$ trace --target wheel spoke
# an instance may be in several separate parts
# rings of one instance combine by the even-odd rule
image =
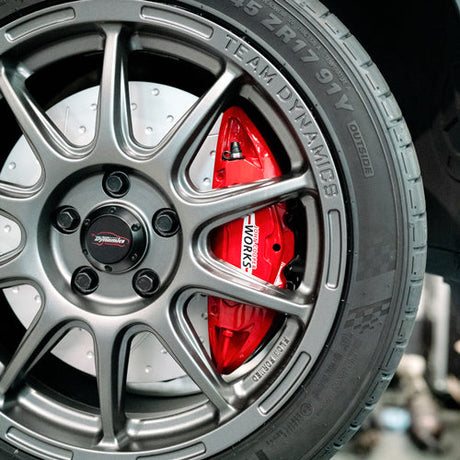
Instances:
[[[20,253],[23,248],[24,243],[22,240],[23,238],[21,230],[15,222],[8,219],[4,219],[2,215],[0,215],[0,232],[4,234],[0,240],[0,277],[4,276],[4,279],[0,278],[0,289],[3,283],[8,284],[8,277],[10,277],[10,283],[18,275],[13,272],[18,271],[17,262],[13,262],[15,257],[20,257]],[[4,267],[4,265],[9,265],[8,267]],[[8,232],[4,231],[8,228]],[[13,278],[11,278],[11,274],[13,274]]]
[[[101,423],[103,437],[100,443],[101,447],[111,450],[119,448],[123,443],[124,430],[126,423],[126,416],[124,410],[124,405],[127,369],[128,365],[129,348],[132,337],[132,334],[128,335],[123,333],[117,334],[111,332],[108,327],[95,333],[96,367],[97,381],[100,405]]]
[[[197,267],[190,276],[188,282],[201,292],[225,299],[237,302],[256,306],[269,308],[283,314],[295,317],[305,322],[311,310],[311,305],[303,298],[291,291],[279,288],[273,285],[268,284],[256,278],[250,278],[239,272],[236,268],[224,266],[213,261],[209,262]]]
[[[160,335],[165,347],[187,374],[201,390],[215,407],[219,413],[219,417],[222,421],[235,412],[238,402],[231,386],[225,383],[208,357],[200,342],[186,318],[182,306],[184,302],[178,301],[182,308],[176,308],[167,322],[161,329],[156,328],[157,333]]]
[[[36,188],[24,188],[0,181],[0,214],[3,214],[10,218],[17,220],[20,224],[24,225],[25,222],[30,220],[32,210],[37,207],[32,202],[34,197],[39,190]]]
[[[37,218],[36,217],[40,211],[39,207],[35,206],[33,200],[29,198],[27,193],[22,189],[4,184],[0,182],[0,285],[0,289],[12,286],[24,282],[35,280],[40,270],[34,246],[28,239],[35,231]]]
[[[213,192],[208,199],[204,193],[199,197],[190,197],[185,206],[190,209],[184,209],[183,213],[196,229],[204,224],[209,224],[209,229],[215,228],[227,222],[231,221],[274,203],[279,202],[302,195],[315,193],[315,187],[310,171],[300,175],[263,181],[257,183],[217,190]]]
[[[105,27],[106,39],[102,75],[99,98],[96,132],[96,143],[100,148],[100,152],[121,151],[125,152],[131,148],[135,148],[130,136],[131,128],[131,121],[129,107],[129,93],[127,72],[128,46],[128,40],[124,35],[121,26],[109,25]]]
[[[58,159],[79,157],[84,154],[85,149],[76,147],[70,144],[42,109],[35,101],[27,89],[25,81],[26,79],[18,69],[11,69],[6,65],[4,61],[0,61],[0,90],[9,106],[29,143],[37,156],[40,160],[46,172],[49,168],[53,170],[53,166]]]
[[[5,395],[7,391],[19,383],[34,365],[41,358],[56,345],[69,329],[71,325],[63,323],[62,319],[54,313],[50,315],[44,307],[37,316],[27,331],[14,355],[9,363],[0,377],[0,394]]]
[[[27,254],[27,247],[22,248],[22,244],[18,249],[14,250],[10,253],[0,256],[0,289],[16,286],[20,284],[25,284],[30,283],[30,278],[26,272],[25,266],[29,269],[29,273],[33,273],[33,262],[30,261]]]
[[[203,95],[166,136],[159,148],[159,153],[155,156],[152,167],[161,163],[161,167],[168,178],[175,177],[180,181],[182,186],[188,187],[187,181],[182,180],[187,176],[186,170],[220,114],[225,104],[234,93],[239,73],[233,69],[227,68],[210,89]]]

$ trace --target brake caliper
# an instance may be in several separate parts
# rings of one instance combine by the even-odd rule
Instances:
[[[217,257],[235,266],[245,273],[282,288],[286,288],[286,280],[283,270],[294,256],[294,233],[285,225],[286,203],[280,203],[270,206],[224,225],[217,230],[212,239],[212,250]],[[208,321],[210,346],[213,359],[220,373],[229,374],[243,364],[263,342],[277,318],[276,312],[269,309],[235,302],[215,297],[208,297]],[[213,181],[213,188],[219,188],[273,178],[281,175],[281,171],[266,143],[253,123],[241,108],[232,107],[224,113],[219,134]]]

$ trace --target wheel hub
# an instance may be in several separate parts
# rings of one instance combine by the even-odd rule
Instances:
[[[108,205],[95,210],[85,220],[81,235],[81,242],[84,255],[94,267],[102,271],[117,273],[128,271],[138,264],[147,247],[146,231],[140,219],[131,211],[121,206],[112,206]]]

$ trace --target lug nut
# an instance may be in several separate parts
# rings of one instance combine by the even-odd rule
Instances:
[[[72,286],[77,293],[84,295],[88,295],[94,292],[98,288],[99,284],[99,278],[96,272],[92,268],[88,267],[81,267],[75,271],[72,278]]]
[[[55,226],[60,232],[68,234],[76,231],[81,221],[79,214],[75,208],[68,206],[66,206],[59,209],[56,214],[55,219]]]
[[[130,186],[130,182],[129,178],[125,173],[120,171],[110,173],[105,176],[103,186],[106,193],[111,197],[116,198],[120,198],[127,194],[129,190]]]
[[[152,297],[157,291],[160,285],[160,281],[158,276],[153,270],[147,269],[143,269],[136,273],[133,279],[133,285],[134,289],[139,296],[146,298]]]
[[[164,237],[170,237],[176,234],[180,227],[179,219],[177,214],[174,210],[170,209],[162,209],[157,212],[154,216],[152,221],[155,232]]]

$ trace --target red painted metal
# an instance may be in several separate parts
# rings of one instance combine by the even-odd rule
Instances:
[[[220,227],[213,237],[212,246],[215,255],[250,275],[281,288],[286,288],[286,280],[283,273],[284,267],[294,258],[294,233],[283,223],[286,210],[285,202],[270,206]],[[281,171],[274,157],[257,128],[241,108],[233,107],[224,112],[219,135],[212,188],[219,188],[273,178],[281,175]],[[220,373],[225,374],[231,373],[245,362],[263,341],[278,316],[274,310],[235,302],[215,297],[208,297],[209,337],[212,357]],[[232,146],[242,151],[238,158],[232,161],[230,153]]]

